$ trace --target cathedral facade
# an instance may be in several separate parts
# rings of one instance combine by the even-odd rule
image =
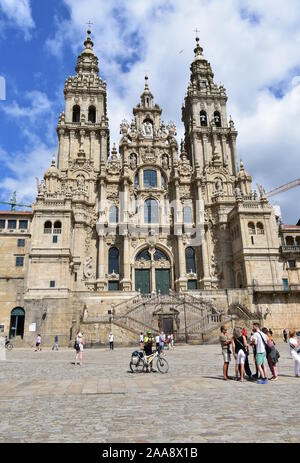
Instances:
[[[182,109],[182,120],[185,130],[184,141],[178,146],[174,122],[164,123],[160,106],[154,102],[147,76],[139,102],[133,109],[132,121],[121,121],[119,148],[111,147],[107,106],[106,84],[99,75],[98,61],[89,30],[83,50],[78,57],[75,76],[67,78],[64,89],[65,111],[60,114],[57,127],[58,153],[38,186],[38,194],[28,218],[28,238],[26,246],[23,282],[18,291],[19,318],[24,314],[22,339],[31,343],[37,332],[41,333],[45,343],[51,344],[55,335],[59,335],[61,343],[67,345],[72,341],[76,330],[81,329],[91,344],[106,344],[108,331],[115,331],[117,342],[127,344],[146,329],[172,331],[185,340],[205,341],[221,324],[240,318],[250,321],[258,318],[279,333],[282,328],[300,324],[300,227],[285,228],[276,215],[262,186],[258,193],[252,189],[252,178],[246,171],[242,162],[238,166],[236,145],[237,133],[233,120],[226,113],[227,94],[224,86],[215,84],[212,70],[197,39],[187,92]],[[17,335],[17,328],[11,331],[13,296],[0,309],[0,315],[11,335]],[[12,239],[4,227],[0,240]],[[4,273],[1,291],[5,292]],[[293,243],[287,241],[286,236],[293,239]]]

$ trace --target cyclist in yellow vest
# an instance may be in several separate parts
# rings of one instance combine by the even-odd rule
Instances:
[[[147,329],[146,334],[144,337],[144,351],[146,356],[152,355],[153,339],[152,331]],[[152,362],[152,358],[149,362],[151,369],[151,371],[155,371],[153,369]]]

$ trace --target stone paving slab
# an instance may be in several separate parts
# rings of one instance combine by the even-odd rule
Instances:
[[[117,349],[113,352],[101,349],[84,350],[82,368],[74,365],[74,350],[62,349],[57,352],[45,349],[38,354],[29,349],[15,349],[7,353],[7,362],[0,362],[0,442],[217,442],[300,442],[299,407],[297,392],[300,387],[300,379],[293,376],[293,362],[289,355],[287,344],[278,344],[281,355],[279,365],[279,381],[260,386],[255,382],[222,381],[222,357],[219,345],[199,346],[179,346],[166,354],[170,367],[168,374],[152,373],[132,374],[127,371],[132,348]],[[230,375],[235,374],[233,361],[230,365]],[[253,360],[251,355],[251,366],[253,369]]]

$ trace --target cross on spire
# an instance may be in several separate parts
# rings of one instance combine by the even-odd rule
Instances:
[[[200,30],[196,28],[194,31],[196,35],[196,40],[199,40],[199,36]]]
[[[90,20],[86,23],[88,26],[88,30],[92,29],[91,28],[91,24],[92,26],[93,24]]]

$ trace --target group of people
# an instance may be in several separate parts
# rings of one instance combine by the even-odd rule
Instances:
[[[169,349],[174,347],[174,337],[172,333],[171,333],[167,335],[162,331],[160,333],[155,336],[155,341],[156,349],[159,353],[163,353],[165,346],[168,350]],[[145,351],[145,344],[147,350],[147,343],[148,345],[151,339],[151,354],[152,352],[152,343],[153,341],[152,330],[147,330],[146,335],[142,332],[140,334],[139,340],[140,348]],[[152,355],[147,353],[146,353],[146,355]]]
[[[262,328],[259,323],[254,323],[252,332],[249,339],[247,337],[247,332],[245,328],[242,331],[239,327],[234,328],[232,337],[225,326],[221,326],[221,334],[219,338],[221,346],[224,361],[223,372],[224,381],[230,379],[228,375],[229,364],[231,360],[231,354],[232,352],[235,360],[235,380],[245,381],[245,375],[250,379],[255,379],[260,384],[268,384],[267,362],[272,376],[268,379],[272,381],[277,381],[278,377],[278,371],[277,366],[280,355],[276,347],[273,337],[272,329]],[[295,331],[290,331],[289,336],[289,342],[290,352],[294,362],[295,377],[300,377],[300,354],[297,352],[300,347],[300,341],[297,337]],[[249,363],[249,344],[252,348],[256,372],[252,375]]]

